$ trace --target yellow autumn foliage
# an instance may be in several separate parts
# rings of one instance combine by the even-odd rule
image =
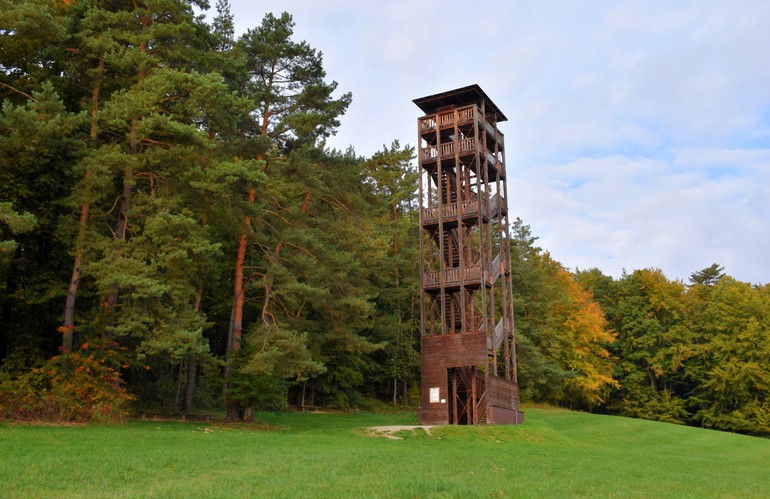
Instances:
[[[551,283],[562,290],[564,298],[554,309],[563,328],[564,339],[561,362],[573,375],[565,380],[566,391],[569,396],[592,406],[602,403],[606,398],[611,388],[619,386],[612,376],[612,358],[606,347],[615,340],[616,335],[612,332],[601,308],[594,300],[592,295],[578,284],[573,275],[556,262],[552,261],[549,254],[545,253],[543,257]]]

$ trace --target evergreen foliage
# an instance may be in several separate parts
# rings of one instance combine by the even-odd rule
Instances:
[[[0,418],[79,420],[121,418],[130,408],[173,413],[227,407],[229,419],[249,418],[257,409],[308,406],[355,407],[379,401],[415,405],[419,378],[419,231],[414,149],[394,142],[369,158],[325,148],[324,140],[335,132],[352,99],[325,75],[322,54],[295,36],[292,16],[267,14],[261,24],[237,38],[228,0],[218,0],[211,26],[194,12],[206,2],[171,0],[149,2],[0,0],[0,347]],[[636,270],[616,280],[594,269],[572,273],[541,248],[528,226],[516,218],[511,227],[518,379],[524,400],[757,434],[770,434],[770,290],[736,281],[717,264],[691,274],[689,286],[654,269]]]

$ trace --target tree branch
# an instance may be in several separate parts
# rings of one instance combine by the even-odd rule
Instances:
[[[0,85],[9,89],[21,95],[34,102],[37,102],[37,99],[36,99],[30,95],[10,85],[0,82]]]

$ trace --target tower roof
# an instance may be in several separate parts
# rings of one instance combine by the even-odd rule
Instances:
[[[497,122],[502,122],[508,120],[500,110],[481,88],[478,84],[468,86],[412,100],[421,110],[427,114],[433,114],[440,108],[448,106],[460,106],[484,102],[487,113],[495,113]]]

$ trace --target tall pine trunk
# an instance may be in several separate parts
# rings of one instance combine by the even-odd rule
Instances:
[[[396,290],[400,287],[399,252],[398,240],[397,236],[398,234],[396,225],[398,220],[398,206],[394,203],[392,206],[392,210],[394,227],[396,227],[393,232],[393,252],[395,263],[394,267],[395,285]],[[402,327],[402,321],[401,298],[397,296],[397,334],[400,342],[401,341]],[[393,406],[397,405],[398,376],[394,376],[393,381]]]
[[[197,381],[198,361],[198,354],[194,353],[190,353],[188,356],[188,365],[185,389],[183,403],[183,412],[188,413],[191,411]],[[198,288],[195,301],[193,307],[196,312],[200,312],[203,294],[203,288],[202,286]],[[202,218],[202,223],[205,224],[205,214]]]
[[[134,175],[133,168],[129,166],[124,170],[123,188],[120,200],[118,218],[116,229],[114,232],[114,240],[125,241],[128,221],[128,214],[130,203],[130,199],[133,192],[133,181]],[[105,342],[107,348],[111,348],[113,338],[108,326],[112,323],[113,317],[116,310],[119,297],[120,289],[118,285],[114,284],[107,297],[105,304],[105,314],[106,324],[102,331],[102,338]],[[131,154],[137,154],[139,149],[136,139],[136,121],[135,119],[130,128],[130,146]]]
[[[191,413],[196,384],[198,367],[198,355],[193,353],[188,355],[188,361],[187,376],[184,395],[183,406],[183,413]]]
[[[243,310],[245,298],[244,287],[244,268],[248,239],[247,231],[251,225],[251,217],[247,215],[244,221],[244,227],[240,236],[235,265],[234,280],[234,290],[233,307],[231,315],[230,334],[228,345],[228,364],[227,375],[230,376],[234,372],[233,365],[236,361],[238,353],[241,349],[243,325]],[[228,398],[227,405],[227,421],[240,421],[241,408],[239,403]],[[250,204],[254,203],[256,196],[256,188],[250,188],[248,198]]]
[[[245,215],[244,226],[240,235],[235,264],[234,277],[233,307],[231,313],[227,346],[227,362],[224,391],[227,396],[228,379],[234,372],[234,364],[242,344],[243,320],[243,312],[245,299],[244,284],[244,267],[248,241],[247,231],[250,229],[252,221],[250,215]],[[227,421],[240,421],[241,404],[226,397],[227,401]],[[249,188],[248,199],[249,204],[253,205],[256,199],[256,187]],[[263,153],[258,153],[255,158],[259,161],[263,160]],[[263,128],[263,133],[267,131]]]
[[[80,213],[78,233],[75,245],[75,254],[72,271],[65,304],[64,319],[62,327],[63,338],[62,343],[63,367],[67,367],[67,354],[71,353],[73,347],[75,306],[81,275],[81,269],[83,253],[83,248],[90,211],[90,190],[88,183],[92,174],[91,168],[89,166],[85,171],[86,190]],[[95,145],[98,133],[98,110],[101,87],[101,77],[105,68],[104,57],[100,56],[98,63],[98,74],[92,90],[91,101],[91,115],[90,138],[92,145]]]
[[[134,173],[133,168],[129,164],[124,171],[123,187],[120,202],[118,219],[114,236],[114,240],[125,241],[128,221],[128,214],[130,202],[133,191]],[[106,348],[112,348],[113,337],[109,327],[113,321],[119,297],[120,289],[116,283],[110,291],[105,302],[105,326],[102,331],[102,335]],[[129,154],[133,156],[139,154],[140,150],[137,140],[137,128],[140,117],[136,116],[132,119],[129,131]],[[133,0],[133,6],[141,24],[140,33],[153,22],[149,10],[143,16],[136,1]],[[144,67],[138,67],[136,85],[142,85],[146,76]],[[138,46],[140,54],[146,54],[147,50],[146,41],[141,41]]]

